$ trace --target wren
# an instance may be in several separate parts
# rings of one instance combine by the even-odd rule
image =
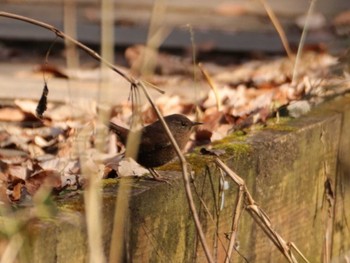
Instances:
[[[177,156],[176,152],[167,135],[162,123],[159,120],[145,127],[141,131],[141,138],[138,153],[135,161],[149,170],[154,177],[158,177],[158,175],[154,169],[154,168],[159,167],[171,161]],[[199,122],[193,122],[183,115],[179,114],[174,114],[163,117],[173,135],[180,149],[183,150],[190,138],[193,126],[203,124]],[[117,134],[121,142],[125,145],[129,133],[129,129],[123,128],[111,122],[109,124],[110,130]]]

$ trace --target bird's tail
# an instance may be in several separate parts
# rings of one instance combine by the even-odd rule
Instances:
[[[116,133],[120,140],[125,146],[127,138],[129,131],[129,129],[122,127],[112,122],[109,122],[109,129],[115,133]]]

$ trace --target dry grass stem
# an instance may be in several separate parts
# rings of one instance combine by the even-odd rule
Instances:
[[[82,173],[85,177],[87,182],[84,192],[85,211],[87,228],[88,237],[89,257],[89,262],[106,262],[105,256],[103,251],[102,232],[102,225],[99,219],[101,219],[101,206],[102,198],[100,189],[101,189],[100,181],[99,177],[98,170],[90,165],[86,165],[89,163],[88,158],[86,155],[87,143],[89,139],[90,131],[91,127],[87,126],[86,125],[80,133],[76,141],[79,154]]]
[[[281,238],[279,234],[272,229],[272,226],[270,221],[267,217],[265,213],[261,208],[256,205],[247,205],[247,210],[254,220],[260,227],[269,238],[275,245],[278,249],[285,257],[288,261],[292,263],[296,263],[297,261],[293,255],[286,242]]]
[[[266,213],[257,205],[248,190],[243,179],[241,178],[235,173],[223,162],[217,157],[215,160],[216,165],[220,168],[238,185],[240,189],[244,194],[244,201],[247,210],[257,224],[258,224],[268,237],[285,257],[289,262],[293,263],[297,262],[290,248],[289,243],[285,242],[281,236],[277,232],[272,229],[272,225],[270,220]],[[239,207],[240,203],[239,199],[236,204],[236,211],[237,212],[241,212]],[[295,250],[299,252],[298,253],[303,259],[305,262],[309,262],[306,259],[298,249]],[[237,223],[236,230],[238,227],[238,220],[236,217],[236,213],[233,220],[234,223]],[[230,247],[234,245],[230,242],[229,246],[229,251],[228,255],[231,256],[230,251]],[[226,258],[226,262],[230,262],[228,258]],[[243,197],[238,196],[238,198],[242,198]],[[233,230],[234,236],[235,234]],[[231,252],[232,254],[232,247]]]
[[[227,255],[225,261],[225,263],[227,263],[231,262],[232,256],[233,251],[235,246],[237,233],[238,231],[239,220],[241,215],[243,205],[244,197],[244,189],[241,185],[241,187],[239,187],[239,192],[238,192],[236,201],[235,208],[232,225],[231,229],[231,233],[229,243]]]
[[[151,63],[157,60],[151,56],[157,53],[153,52],[157,49],[169,32],[163,25],[166,9],[165,1],[156,1],[153,6],[154,7],[152,13],[149,30],[147,44],[147,48],[142,58],[143,59],[142,63],[141,72],[145,74],[152,72],[155,65]],[[122,183],[119,190],[116,205],[115,221],[113,233],[113,238],[111,247],[113,247],[110,254],[110,262],[119,262],[121,258],[122,244],[116,244],[116,242],[123,242],[123,238],[120,238],[123,234],[123,226],[125,222],[127,211],[123,211],[123,209],[127,209],[127,205],[129,198],[129,193],[131,189],[131,184]],[[140,116],[138,109],[140,99],[137,92],[137,85],[131,84],[131,96],[133,112],[133,115],[131,127],[131,132],[128,137],[126,148],[126,157],[136,157],[138,150],[141,133],[137,126],[141,123]],[[116,236],[120,236],[118,241],[116,240]]]
[[[134,87],[140,87],[143,91],[146,97],[149,101],[157,114],[169,138],[177,153],[180,160],[182,169],[186,193],[188,200],[194,220],[197,231],[199,235],[202,246],[208,261],[209,262],[214,262],[205,238],[201,225],[198,214],[196,210],[191,191],[189,177],[187,169],[187,163],[183,155],[170,131],[159,111],[152,100],[147,90],[147,88],[143,82],[135,79],[122,71],[92,50],[78,41],[69,36],[65,34],[61,31],[54,27],[50,25],[37,20],[14,14],[5,12],[0,12],[0,16],[6,17],[19,20],[39,26],[49,30],[55,33],[59,37],[70,41],[85,51],[94,58],[106,65],[125,79]],[[88,217],[88,227],[93,223],[89,219],[91,217]],[[101,252],[101,258],[103,258],[103,254]],[[89,197],[87,200],[91,200]],[[98,260],[97,262],[102,262]],[[86,194],[88,195],[89,191]]]
[[[24,241],[23,238],[20,233],[15,233],[11,238],[5,250],[1,256],[1,258],[0,263],[9,263],[16,262],[17,256],[22,246]]]
[[[289,44],[288,40],[282,26],[279,21],[275,14],[269,5],[266,1],[267,0],[259,0],[263,6],[271,21],[279,35],[282,42],[284,48],[290,60],[292,61],[294,60],[294,56]]]
[[[77,9],[76,0],[64,0],[64,13],[63,17],[64,31],[73,38],[77,39]],[[67,40],[65,40],[65,50],[66,54],[65,56],[67,64],[67,68],[70,69],[77,69],[79,66],[79,54],[76,45],[75,45],[71,42]]]
[[[244,186],[245,184],[244,180],[241,178],[234,172],[223,162],[218,158],[216,158],[215,161],[216,165],[220,168],[239,186]]]
[[[101,219],[101,199],[102,199],[100,191],[101,186],[98,177],[99,175],[96,173],[89,172],[85,170],[84,175],[90,178],[89,179],[88,185],[85,189],[84,194],[85,205],[86,211],[85,210],[86,216],[87,226],[89,254],[89,262],[93,263],[94,262],[106,262],[105,256],[103,251],[102,232],[102,225],[99,219]]]
[[[212,263],[214,261],[208,247],[205,237],[194,202],[189,180],[188,169],[186,160],[179,147],[170,130],[161,114],[159,110],[148,93],[146,85],[142,81],[138,84],[143,91],[146,97],[151,104],[163,126],[175,150],[180,161],[184,182],[186,194],[190,208],[200,240],[208,262]]]
[[[130,198],[130,194],[133,183],[133,180],[120,180],[116,199],[115,208],[112,236],[111,246],[109,258],[110,263],[118,262],[122,262],[124,244],[126,239],[125,234],[126,225],[129,212],[128,206]],[[141,135],[140,125],[141,123],[139,116],[140,116],[139,112],[136,109],[133,113],[133,116],[129,135],[127,139],[125,156],[130,157],[136,159],[137,154],[140,143]],[[133,88],[131,92],[136,92]],[[137,108],[137,104],[136,107],[133,103],[133,107]]]
[[[165,26],[166,8],[166,1],[162,0],[155,0],[153,3],[153,9],[151,15],[147,38],[146,47],[147,47],[142,55],[141,67],[140,72],[141,70],[142,75],[150,75],[155,71],[156,63],[157,58],[156,58],[159,46],[163,43],[165,39],[169,34],[171,32],[169,28]]]
[[[293,242],[288,242],[288,244],[287,244],[289,247],[294,249],[298,254],[306,263],[310,263],[307,259],[296,246]]]
[[[137,82],[132,76],[128,75],[122,70],[117,67],[105,59],[103,58],[97,53],[80,42],[51,25],[40,21],[23,16],[11,13],[1,11],[0,16],[1,16],[14,19],[23,21],[40,27],[44,28],[53,32],[56,36],[69,41],[77,46],[83,50],[95,59],[108,66],[109,68],[117,73],[130,83],[136,84]]]
[[[158,91],[159,93],[164,94],[165,94],[165,91],[151,83],[145,80],[142,81],[147,84],[149,86]]]
[[[222,105],[220,95],[218,90],[215,84],[207,71],[203,66],[202,63],[198,63],[198,66],[202,73],[205,79],[214,93],[216,101],[217,109],[219,111],[223,110],[222,109]]]
[[[77,5],[76,0],[64,0],[63,5],[64,5],[63,14],[63,21],[64,31],[73,38],[77,38]],[[80,65],[79,58],[79,51],[76,45],[75,45],[70,41],[64,38],[65,50],[65,57],[67,69],[73,71],[78,69]],[[76,92],[74,88],[74,80],[68,77],[67,82],[68,91],[70,95],[67,99],[68,103],[72,106],[70,111],[74,111],[72,101]],[[56,36],[54,43],[59,38]],[[46,59],[46,65],[48,58],[48,53]]]
[[[215,220],[208,207],[203,199],[197,191],[197,189],[195,185],[194,186],[196,193],[197,196],[200,202],[204,208],[205,211],[208,215],[212,223],[215,223]]]
[[[180,160],[183,174],[183,178],[186,194],[195,225],[204,251],[208,262],[214,262],[212,255],[209,250],[199,217],[196,209],[191,190],[187,163],[172,134],[164,120],[160,112],[149,95],[148,90],[144,82],[135,79],[122,71],[116,67],[106,59],[101,57],[95,52],[81,43],[52,26],[48,24],[32,19],[5,12],[0,12],[0,16],[21,20],[47,29],[55,33],[57,36],[70,41],[79,47],[117,73],[129,82],[133,88],[140,88],[143,92],[156,113],[164,128]],[[254,200],[246,187],[244,180],[230,169],[217,157],[214,162],[241,188],[237,202],[233,222],[233,233],[231,237],[233,244],[230,244],[232,250],[234,243],[239,221],[240,210],[243,200],[246,205],[249,213],[286,258],[290,262],[296,262],[291,250],[287,243],[273,230],[269,219],[262,209],[256,205]],[[89,167],[82,166],[82,170],[88,179],[88,185],[85,194],[87,221],[87,225],[89,236],[89,248],[92,256],[90,262],[104,262],[105,260],[102,248],[100,233],[100,229],[101,225],[93,221],[100,216],[100,205],[101,193],[96,189],[99,189],[99,182],[98,175],[95,171],[91,171]],[[116,206],[126,212],[127,208],[130,186],[130,184],[124,186],[124,192],[119,192]],[[123,226],[127,215],[116,211],[116,216],[115,223],[117,227],[113,231],[113,235],[119,235],[125,231],[118,226]],[[264,6],[281,36],[282,41],[287,43],[284,33],[272,11],[266,4],[264,0],[261,0]],[[84,163],[84,144],[88,139],[82,138],[80,147],[81,157],[81,163]],[[121,257],[121,252],[117,252],[117,256],[112,255],[110,262],[118,262]],[[119,240],[116,245],[120,247],[116,250],[121,251],[121,247],[124,242]],[[127,150],[127,155],[135,155],[135,150]],[[313,2],[309,9],[313,9]],[[288,54],[289,49],[286,48]],[[82,134],[86,134],[85,130]]]
[[[197,86],[198,80],[197,61],[196,57],[197,53],[195,40],[195,36],[193,28],[191,24],[187,24],[186,27],[189,31],[190,35],[191,49],[192,56],[193,72],[194,87],[193,89],[196,100],[196,109],[197,117],[200,112],[199,105],[198,90],[198,84]]]
[[[195,182],[194,180],[192,183],[197,197],[203,206],[205,211],[209,217],[210,221],[214,224],[216,224],[216,230],[218,230],[218,226],[217,226],[219,219],[219,208],[218,210],[216,206],[217,216],[217,220],[215,220],[212,214],[209,210],[209,208],[206,204],[201,195],[202,194],[203,194],[203,191],[205,191],[208,189],[203,189],[202,193],[201,193],[199,193],[198,188]],[[216,235],[215,236],[224,250],[227,255],[227,251],[225,248],[224,242],[220,236],[218,231],[216,231]],[[200,214],[200,211],[199,212]],[[214,250],[215,252],[215,249]]]
[[[122,262],[123,250],[124,245],[125,241],[125,226],[127,222],[128,214],[128,206],[130,197],[130,193],[132,185],[132,183],[130,183],[125,180],[120,180],[119,185],[119,190],[117,194],[115,206],[115,210],[113,223],[112,238],[110,249],[109,260],[110,263],[118,262]]]
[[[298,76],[298,70],[299,62],[301,58],[302,54],[302,52],[305,42],[311,16],[314,11],[315,3],[316,5],[316,0],[312,0],[310,4],[305,22],[305,24],[302,33],[298,47],[298,49],[295,60],[293,69],[292,80],[292,85],[295,85],[296,87],[296,83]]]

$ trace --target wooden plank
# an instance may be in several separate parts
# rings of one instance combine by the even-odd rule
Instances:
[[[29,99],[38,100],[40,97],[44,86],[42,75],[33,73],[33,65],[29,64],[9,63],[0,63],[0,81],[1,85],[0,92],[0,98],[8,100],[23,99]],[[75,102],[82,100],[96,101],[99,97],[98,95],[100,91],[100,81],[98,77],[94,79],[76,80],[73,79],[69,80],[60,78],[49,78],[48,82],[49,92],[49,102],[58,102],[62,103],[66,102],[70,102],[74,99]],[[106,94],[106,98],[111,98],[113,103],[117,104],[123,101],[126,101],[128,97],[130,85],[118,75],[114,73],[112,81],[112,84],[115,89],[111,90],[112,94]],[[114,95],[118,92],[118,96]],[[95,71],[98,75],[98,70]]]
[[[230,4],[242,9],[242,14],[232,15],[226,15],[218,10],[218,6],[226,1],[177,1],[167,3],[165,19],[161,24],[172,30],[163,44],[164,47],[185,47],[190,46],[190,38],[189,33],[185,26],[189,24],[194,28],[196,44],[212,44],[215,48],[223,50],[242,50],[283,51],[279,38],[276,31],[267,17],[265,11],[258,1],[249,2],[245,1],[234,1]],[[137,1],[116,1],[115,16],[115,42],[121,45],[126,45],[138,43],[145,43],[148,30],[148,25],[154,2],[149,0]],[[1,10],[20,14],[44,21],[62,29],[62,1],[52,0],[48,2],[39,0],[19,1],[8,0],[1,4]],[[80,40],[95,44],[100,42],[100,12],[99,1],[79,1],[77,10],[78,34]],[[307,11],[308,1],[298,0],[298,2],[291,5],[277,1],[271,1],[271,5],[279,18],[292,44],[297,44],[301,33],[295,30],[295,18]],[[8,19],[0,18],[0,38],[17,39],[52,40],[52,35],[42,30],[29,25]],[[319,0],[318,9],[329,19],[347,5],[345,0],[336,0],[337,4],[329,8],[326,0]],[[309,32],[308,43],[330,42],[334,35],[326,31],[322,34]],[[37,8],[32,8],[34,3]],[[244,39],[244,44],[239,40]]]

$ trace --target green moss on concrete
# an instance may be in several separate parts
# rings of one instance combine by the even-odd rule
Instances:
[[[251,152],[252,150],[251,146],[247,141],[247,134],[241,131],[237,131],[237,132],[231,134],[221,140],[213,142],[212,145],[213,149],[217,149],[224,150],[225,152],[222,157],[225,159],[225,157],[230,157],[234,156],[237,157],[244,156]]]
[[[284,131],[288,132],[297,130],[297,128],[291,125],[291,123],[294,119],[290,117],[281,117],[277,118],[275,117],[267,120],[266,123],[258,123],[251,126],[249,130],[257,132],[258,131],[269,130]]]
[[[290,117],[278,117],[280,118],[275,117],[273,118],[271,118],[267,120],[267,124],[269,125],[273,125],[277,124],[279,125],[286,124],[290,123],[291,120],[294,120],[294,118]]]
[[[119,181],[115,178],[107,178],[109,179],[105,179],[101,180],[101,184],[103,188],[107,187],[112,185],[113,186],[119,183]]]
[[[195,174],[199,174],[203,172],[203,170],[208,164],[213,163],[213,156],[208,156],[202,155],[195,153],[193,153],[186,156],[186,160],[187,160],[190,166],[192,171],[194,171]]]
[[[157,170],[162,171],[178,171],[180,172],[182,170],[180,165],[179,161],[174,161],[172,162],[171,162],[158,168],[157,169]]]
[[[218,141],[220,142],[213,143],[213,149],[217,149],[224,150],[225,152],[223,155],[223,157],[237,156],[242,156],[252,151],[251,147],[248,143],[242,142],[232,142]]]
[[[75,192],[77,193],[73,196],[65,198],[66,197],[61,198],[57,200],[57,206],[59,211],[62,212],[68,212],[73,211],[84,212],[85,210],[85,204],[83,198],[83,193],[81,192]]]
[[[289,132],[298,130],[297,129],[297,128],[290,125],[290,124],[293,119],[289,117],[282,117],[278,118],[272,118],[267,121],[267,125],[264,129],[270,130],[283,131]]]
[[[140,250],[142,251],[144,245],[151,242],[154,250],[149,253],[147,251],[143,251],[145,261],[150,262],[188,262],[189,258],[185,259],[186,249],[188,249],[188,237],[192,238],[196,236],[195,231],[192,226],[187,223],[192,221],[189,220],[188,208],[182,185],[170,186],[167,184],[160,184],[151,191],[146,192],[141,196],[136,196],[131,200],[130,213],[133,220],[131,242],[131,247],[132,253],[138,254]]]
[[[213,156],[209,156],[203,155],[200,154],[200,149],[198,146],[193,152],[185,155],[185,158],[191,169],[193,171],[196,173],[202,171],[203,169],[207,164],[212,162]],[[157,168],[157,170],[162,171],[169,171],[182,172],[182,169],[179,161],[178,160],[169,163],[161,167]]]
[[[236,131],[232,133],[231,133],[224,138],[224,140],[235,141],[246,141],[248,134],[244,131],[238,130],[240,131]]]

